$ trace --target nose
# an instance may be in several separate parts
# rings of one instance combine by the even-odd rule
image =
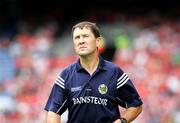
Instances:
[[[84,41],[80,41],[79,44],[80,45],[82,45],[86,43]]]
[[[80,36],[80,38],[79,43],[82,44],[85,42],[83,36]]]

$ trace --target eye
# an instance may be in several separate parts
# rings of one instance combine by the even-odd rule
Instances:
[[[86,34],[84,35],[82,36],[84,37],[88,37],[90,36]]]
[[[74,39],[79,39],[81,37],[79,36],[75,36]]]

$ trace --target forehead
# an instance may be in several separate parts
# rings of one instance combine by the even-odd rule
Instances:
[[[82,27],[78,27],[74,29],[73,34],[75,36],[83,34],[93,34],[91,28],[86,26]]]

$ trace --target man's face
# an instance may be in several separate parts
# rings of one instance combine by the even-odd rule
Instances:
[[[99,40],[100,40],[99,38],[95,38],[95,37],[90,28],[88,27],[85,27],[81,28],[76,28],[73,33],[73,38],[74,48],[76,52],[79,56],[84,56],[89,55],[95,52],[97,52],[97,48],[99,44]]]

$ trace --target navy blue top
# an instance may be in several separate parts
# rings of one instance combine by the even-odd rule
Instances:
[[[133,84],[126,73],[123,72],[119,67],[112,63],[105,60],[100,57],[100,61],[98,66],[95,72],[91,75],[82,67],[79,60],[75,63],[65,68],[57,78],[53,87],[46,105],[45,110],[54,112],[60,115],[68,108],[68,123],[113,123],[116,119],[120,118],[120,113],[118,108],[118,104],[119,105],[125,108],[139,106],[143,104]]]

